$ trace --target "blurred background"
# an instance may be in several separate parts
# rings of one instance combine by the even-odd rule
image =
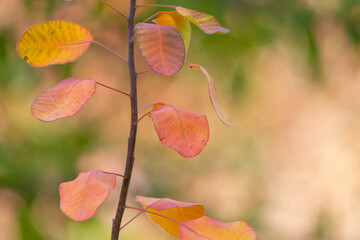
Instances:
[[[233,127],[222,125],[212,108],[207,93],[207,81],[201,72],[186,68],[169,79],[150,72],[139,77],[139,107],[155,102],[165,102],[187,110],[206,114],[209,120],[211,133],[209,142],[200,155],[193,159],[184,159],[173,150],[165,148],[159,141],[149,118],[145,118],[139,126],[135,168],[128,203],[133,206],[139,206],[134,200],[135,196],[167,197],[187,202],[202,203],[207,206],[207,215],[224,222],[244,220],[254,228],[260,239],[273,240],[285,239],[292,240],[360,240],[360,50],[360,2],[355,0],[169,0],[164,1],[138,0],[138,5],[155,3],[181,6],[213,14],[223,26],[231,29],[231,33],[224,35],[206,35],[194,26],[187,62],[202,64],[215,79],[221,104],[232,116]],[[59,211],[58,185],[62,182],[73,180],[81,172],[93,169],[122,173],[125,161],[130,111],[127,98],[100,86],[95,95],[76,116],[51,123],[44,123],[31,116],[30,105],[37,95],[67,77],[90,78],[125,91],[129,90],[127,65],[95,44],[75,63],[38,69],[34,69],[19,57],[16,51],[17,40],[27,28],[37,23],[50,20],[67,20],[75,22],[89,29],[96,39],[126,57],[126,25],[121,16],[96,0],[0,0],[0,240],[88,240],[109,239],[121,181],[92,220],[81,223],[71,221]],[[144,214],[123,230],[120,239],[169,240],[174,239],[155,225]],[[137,21],[143,20],[157,11],[170,9],[141,8],[137,12]],[[108,0],[112,4],[127,13],[128,0]],[[146,70],[144,61],[137,51],[137,71]],[[127,210],[124,222],[137,213],[131,210]]]

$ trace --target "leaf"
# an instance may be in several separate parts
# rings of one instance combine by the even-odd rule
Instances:
[[[113,174],[105,173],[99,170],[94,170],[84,173],[80,173],[76,179],[72,181],[60,184],[59,190],[60,198],[60,208],[63,213],[71,219],[75,221],[84,221],[89,219],[94,216],[98,208],[108,197],[111,189],[115,188],[116,180],[116,176]]]
[[[198,27],[204,32],[208,34],[216,34],[214,33],[220,34],[229,33],[230,31],[229,29],[222,27],[216,19],[211,15],[197,11],[185,8],[179,6],[175,8],[178,13],[186,18]]]
[[[206,69],[199,65],[195,64],[188,64],[190,68],[195,69],[199,69],[204,73],[208,80],[208,90],[210,99],[214,109],[221,121],[225,124],[229,126],[231,126],[231,118],[229,114],[222,108],[218,100],[217,94],[216,93],[216,89],[214,81]]]
[[[183,222],[200,218],[204,215],[205,211],[205,207],[202,205],[176,201],[171,199],[165,198],[152,198],[137,196],[136,201],[140,203],[145,209],[152,212],[157,213],[182,223]],[[180,224],[160,216],[154,214],[148,213],[149,216],[153,221],[170,234],[176,237],[179,237],[179,233],[178,231]]]
[[[185,51],[187,52],[189,47],[191,36],[191,29],[190,22],[184,17],[178,13],[174,11],[175,12],[160,12],[158,16],[154,21],[157,24],[163,26],[170,26],[174,27],[178,30],[182,37],[184,41],[185,47]]]
[[[58,83],[55,87],[45,91],[38,96],[33,102],[31,108],[32,115],[38,119],[42,121],[49,122],[57,120],[57,119],[69,117],[75,115],[96,91],[96,81],[88,79],[68,78]]]
[[[257,235],[251,227],[245,222],[241,221],[230,223],[224,223],[217,221],[209,217],[205,216],[196,220],[192,220],[184,223],[179,227],[179,235],[181,240],[257,240]]]
[[[72,22],[60,21],[50,21],[34,25],[27,30],[26,30],[20,38],[17,45],[17,50],[20,56],[31,65],[35,67],[44,67],[55,64],[62,64],[76,60],[79,57],[88,49],[93,39],[93,37],[89,31],[83,27]]]
[[[209,138],[209,128],[207,119],[205,115],[199,114],[184,110],[179,109],[171,105],[166,105],[157,108],[151,112],[151,117],[159,138],[163,145],[177,151],[181,155],[186,158],[191,158],[197,156],[202,150],[207,143]]]
[[[141,53],[150,69],[156,73],[165,76],[170,76],[176,73],[181,69],[184,64],[185,60],[185,47],[184,42],[179,32],[175,27],[167,26],[161,26],[153,24],[140,23],[135,26],[136,36],[136,40],[139,47]]]

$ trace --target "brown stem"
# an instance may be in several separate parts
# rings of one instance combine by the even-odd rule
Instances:
[[[128,28],[127,27],[128,37],[128,63],[129,71],[130,89],[131,111],[131,118],[130,131],[128,141],[128,147],[126,163],[125,170],[124,174],[125,178],[123,181],[115,217],[113,220],[111,240],[118,240],[122,218],[124,213],[126,201],[129,189],[130,182],[135,159],[134,157],[135,147],[137,128],[136,122],[138,118],[137,89],[137,75],[135,70],[134,51],[134,42],[131,40],[134,35],[135,16],[136,6],[136,0],[130,0],[129,7],[129,14],[127,18],[127,22]]]

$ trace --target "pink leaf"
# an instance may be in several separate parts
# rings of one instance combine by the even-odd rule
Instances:
[[[103,172],[99,170],[94,170],[84,173],[80,173],[76,179],[72,181],[60,184],[59,190],[60,198],[60,208],[63,213],[71,219],[75,221],[84,221],[89,219],[94,216],[98,208],[108,197],[111,189],[115,188],[116,180],[116,175]]]
[[[96,83],[94,80],[86,79],[71,78],[67,78],[56,85],[55,87],[45,91],[36,98],[32,104],[31,109],[33,115],[38,119],[46,122],[50,122],[62,118],[70,117],[76,114],[95,92],[96,90]]]

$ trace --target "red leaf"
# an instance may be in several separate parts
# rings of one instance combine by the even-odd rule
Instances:
[[[229,114],[222,108],[218,100],[218,98],[216,92],[215,82],[207,71],[206,69],[199,65],[195,64],[187,64],[191,67],[189,68],[198,69],[199,69],[204,73],[208,80],[208,90],[210,99],[214,109],[221,121],[225,124],[229,126],[231,126],[231,118]]]
[[[68,78],[58,83],[55,87],[45,91],[36,98],[32,104],[31,109],[33,115],[38,119],[46,122],[50,122],[62,118],[70,117],[76,114],[95,92],[96,90],[96,83],[94,80],[86,79]]]
[[[94,216],[98,208],[108,197],[111,189],[115,188],[116,180],[116,176],[113,174],[105,173],[99,170],[94,170],[84,173],[80,173],[76,179],[72,181],[60,184],[59,190],[60,198],[60,208],[63,213],[71,219],[75,221],[84,221],[89,219]]]
[[[206,216],[204,217],[186,222],[180,225],[179,230],[179,235],[181,240],[257,240],[257,235],[251,227],[245,222],[241,221],[230,223],[223,223]]]
[[[188,111],[179,109],[171,105],[166,105],[157,108],[151,112],[151,117],[160,140],[165,146],[175,150],[181,155],[186,158],[191,158],[197,156],[208,142],[209,134],[209,128],[206,116]]]
[[[171,26],[163,26],[152,24],[142,23],[138,23],[135,28],[136,34],[136,40],[139,47],[141,53],[150,69],[156,73],[165,76],[169,76],[173,75],[179,71],[184,64],[185,60],[185,46],[182,37],[176,28]]]
[[[170,234],[176,237],[179,237],[179,233],[178,230],[180,225],[176,222],[180,222],[180,223],[200,218],[204,215],[205,211],[205,207],[201,204],[197,204],[182,202],[166,198],[152,198],[137,196],[136,201],[138,202],[148,211],[154,212],[175,220],[176,221],[172,221],[163,217],[154,214],[148,213],[148,216],[157,224]]]

